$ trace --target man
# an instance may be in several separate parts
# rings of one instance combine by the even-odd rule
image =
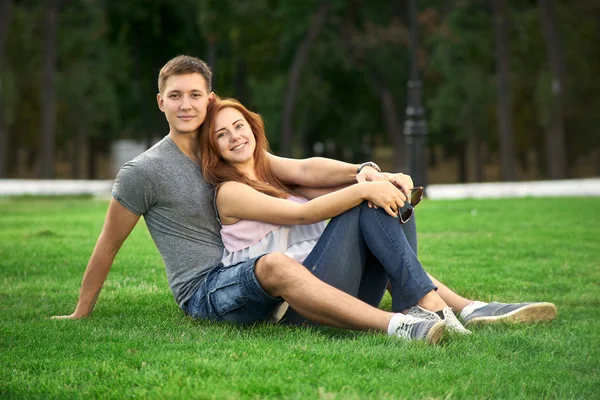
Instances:
[[[77,319],[91,315],[99,294],[118,251],[142,215],[165,264],[169,285],[179,306],[187,313],[195,307],[203,306],[209,310],[212,319],[227,320],[232,310],[245,307],[244,322],[265,320],[284,298],[298,314],[314,322],[350,329],[377,330],[408,339],[424,339],[431,343],[438,342],[445,328],[438,317],[426,314],[416,317],[386,312],[359,300],[317,278],[300,264],[282,254],[274,253],[265,255],[236,269],[222,269],[219,263],[223,250],[213,206],[214,189],[203,180],[196,149],[198,129],[204,120],[208,103],[214,98],[211,88],[211,71],[204,62],[193,57],[179,56],[168,62],[159,73],[157,101],[169,124],[169,134],[155,146],[122,167],[115,180],[113,194],[101,233],[84,274],[77,306],[72,314],[55,318]],[[359,166],[321,158],[294,160],[269,155],[274,170],[282,182],[307,187],[333,187],[365,180],[389,179],[407,192],[412,186],[411,178],[402,174],[381,174],[372,162]],[[530,309],[537,309],[536,320],[554,318],[555,307],[548,303],[500,305],[474,303],[457,295],[435,280],[439,293],[457,311],[475,309],[464,321],[519,319]]]

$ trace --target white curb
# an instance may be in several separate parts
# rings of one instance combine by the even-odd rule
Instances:
[[[433,184],[426,187],[428,199],[453,199],[476,198],[496,198],[519,197],[556,197],[575,196],[579,197],[600,196],[600,178],[592,178],[588,179],[544,181],[514,182],[481,183],[459,184]]]
[[[432,184],[427,187],[427,197],[432,199],[496,198],[517,197],[556,197],[571,196],[584,197],[588,196],[595,197],[600,197],[600,178],[592,178],[588,179],[543,181],[519,182],[478,183],[460,184]],[[89,195],[107,197],[111,195],[113,180],[0,180],[0,196],[18,196],[23,195],[42,196],[65,195]]]
[[[50,196],[57,195],[84,195],[107,196],[111,195],[113,180],[0,180],[0,196],[14,196],[25,195],[42,196],[46,195]]]

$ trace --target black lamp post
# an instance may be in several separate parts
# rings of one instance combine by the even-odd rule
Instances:
[[[407,84],[408,88],[408,94],[405,123],[404,124],[404,136],[407,152],[406,156],[408,172],[412,178],[415,186],[427,186],[427,159],[425,151],[425,146],[428,133],[426,122],[424,118],[425,111],[421,104],[421,93],[422,83],[419,79],[417,62],[418,54],[417,9],[417,0],[409,0],[410,36],[411,62],[410,79]]]

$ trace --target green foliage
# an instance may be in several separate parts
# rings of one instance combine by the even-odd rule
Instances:
[[[38,152],[40,113],[36,111],[41,109],[41,71],[42,67],[41,52],[42,44],[40,40],[41,30],[39,23],[44,8],[36,3],[21,7],[13,4],[12,19],[6,45],[3,78],[9,81],[1,87],[7,91],[2,90],[2,106],[6,105],[3,110],[13,146],[26,148],[33,152]]]
[[[487,133],[494,130],[495,120],[491,117],[495,101],[495,67],[492,29],[491,14],[484,3],[467,3],[453,8],[445,17],[441,25],[431,34],[426,46],[431,49],[429,82],[436,87],[435,91],[431,90],[428,104],[431,138],[434,143],[450,144],[466,140],[471,130],[475,130],[480,137],[494,142],[493,136]]]
[[[424,201],[419,207],[420,257],[431,273],[464,295],[486,301],[544,300],[554,302],[560,311],[556,320],[546,325],[481,327],[468,337],[455,337],[435,347],[401,341],[378,334],[323,328],[298,328],[268,325],[245,327],[194,321],[177,309],[168,287],[162,261],[142,221],[119,252],[91,318],[78,321],[52,321],[49,316],[69,313],[74,309],[83,272],[100,230],[108,202],[76,198],[40,199],[0,199],[0,309],[2,316],[0,323],[0,398],[25,398],[320,398],[345,399],[455,398],[596,398],[600,370],[599,325],[600,258],[597,250],[599,199],[590,198],[568,199],[531,199]]]
[[[123,1],[76,0],[62,2],[59,15],[57,81],[57,148],[67,149],[78,130],[95,143],[105,143],[118,138],[148,139],[166,134],[167,126],[155,103],[157,72],[166,61],[178,54],[189,54],[209,60],[214,72],[214,89],[222,96],[237,97],[264,116],[274,151],[279,147],[281,117],[290,65],[321,2],[270,0],[234,1],[187,0]],[[314,142],[336,142],[338,151],[332,155],[352,161],[362,160],[365,143],[392,143],[382,104],[382,87],[392,95],[399,131],[404,117],[409,66],[407,1],[328,0],[330,8],[324,25],[309,52],[308,61],[302,72],[293,123],[299,155],[310,155]],[[419,2],[420,74],[424,82],[423,98],[430,131],[429,145],[442,147],[449,157],[457,157],[466,141],[478,138],[492,156],[497,153],[496,88],[495,46],[489,2],[477,0],[454,1],[428,0]],[[600,73],[598,46],[600,8],[596,2],[556,0],[556,15],[567,71],[565,115],[567,144],[570,161],[598,150],[600,114],[594,111],[599,107],[600,81],[593,78]],[[3,65],[0,98],[12,148],[26,151],[34,160],[39,149],[40,105],[49,100],[41,93],[43,1],[14,1]],[[543,159],[545,130],[550,112],[550,70],[536,1],[508,2],[511,91],[516,153],[522,157],[535,150]]]

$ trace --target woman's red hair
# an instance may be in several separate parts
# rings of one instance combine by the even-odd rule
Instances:
[[[200,154],[203,175],[207,182],[216,186],[228,181],[237,181],[248,185],[261,192],[274,197],[287,198],[290,194],[289,189],[277,179],[271,169],[267,154],[269,150],[269,144],[265,133],[263,120],[260,115],[249,110],[237,100],[228,98],[222,99],[217,99],[213,102],[209,103],[205,120],[200,130],[199,140]],[[254,151],[254,162],[257,181],[249,179],[246,175],[240,172],[232,165],[226,163],[221,157],[217,145],[217,138],[215,134],[215,122],[218,112],[226,108],[233,108],[239,111],[250,126],[256,141],[256,147]]]

